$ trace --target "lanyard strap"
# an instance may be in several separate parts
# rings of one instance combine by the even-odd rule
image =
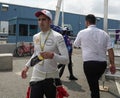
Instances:
[[[41,32],[40,35],[40,45],[41,51],[44,51],[44,48],[47,40],[50,34],[51,30],[50,30],[46,37],[45,41],[44,42],[42,46],[41,39]]]

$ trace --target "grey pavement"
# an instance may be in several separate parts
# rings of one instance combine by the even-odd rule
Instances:
[[[0,98],[25,98],[26,94],[26,92],[29,82],[32,70],[32,67],[29,71],[28,74],[28,78],[26,79],[21,79],[20,74],[21,71],[27,61],[30,57],[13,57],[13,71],[5,72],[0,72]],[[67,90],[70,95],[68,98],[90,98],[90,93],[89,89],[85,76],[83,72],[83,67],[81,55],[81,50],[79,49],[74,49],[73,54],[72,61],[73,59],[73,67],[74,75],[79,79],[76,81],[70,81],[68,78],[69,74],[67,66],[66,67],[63,76],[61,78],[62,82],[64,86]],[[119,92],[115,82],[114,80],[107,79],[104,85],[109,87],[109,91],[107,92],[101,92],[100,90],[101,98],[120,98]],[[100,85],[102,85],[102,81],[100,79]],[[120,80],[116,80],[119,81],[120,81]]]

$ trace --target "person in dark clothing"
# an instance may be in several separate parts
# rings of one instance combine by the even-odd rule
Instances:
[[[79,80],[73,75],[72,62],[72,50],[73,52],[72,44],[68,35],[69,35],[69,31],[65,29],[65,31],[64,29],[62,34],[64,38],[65,43],[67,47],[69,56],[69,61],[68,68],[70,76],[69,75],[69,80]],[[58,69],[60,69],[59,74],[60,78],[62,76],[65,68],[65,65],[63,64],[59,64],[58,67]]]

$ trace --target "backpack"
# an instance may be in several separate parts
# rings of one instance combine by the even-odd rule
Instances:
[[[63,29],[59,26],[56,26],[52,24],[51,26],[51,30],[52,28],[53,30],[62,34],[64,38],[65,43],[67,47],[69,55],[73,54],[72,53],[73,48],[72,50],[72,44],[70,39],[68,35],[66,35],[68,34],[64,32],[67,32],[67,29]]]

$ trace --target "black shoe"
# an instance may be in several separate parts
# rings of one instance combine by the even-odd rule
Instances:
[[[70,80],[79,80],[74,76],[70,76],[69,79]]]

